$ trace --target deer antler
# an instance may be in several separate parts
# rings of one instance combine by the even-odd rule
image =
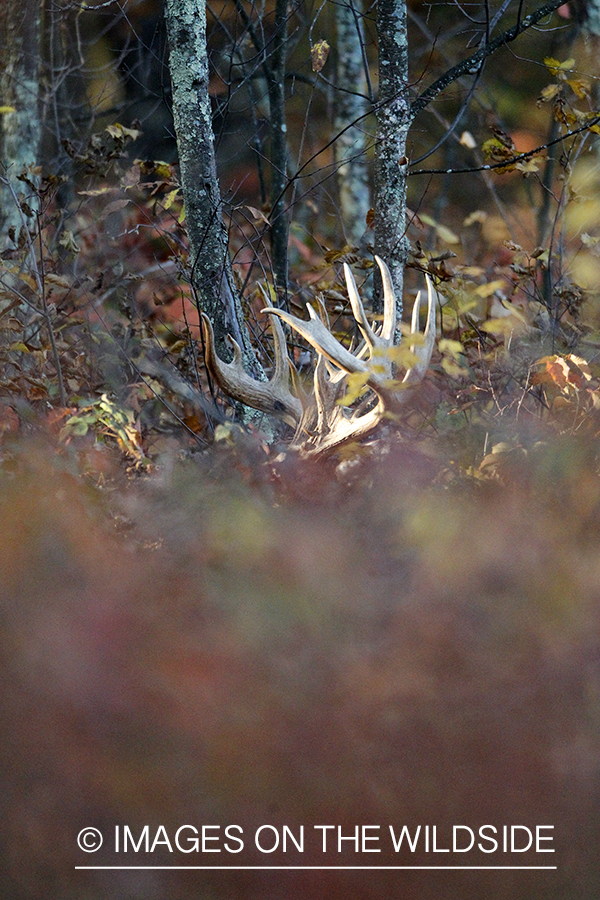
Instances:
[[[276,415],[293,427],[297,427],[302,415],[302,403],[290,392],[290,362],[288,357],[285,335],[278,319],[274,315],[270,316],[274,339],[275,361],[275,369],[272,378],[267,382],[261,382],[248,375],[243,367],[241,350],[237,342],[228,335],[228,339],[233,349],[233,359],[231,363],[225,363],[216,355],[214,335],[210,319],[202,312],[202,322],[206,349],[205,358],[207,369],[224,393],[254,409]]]
[[[388,266],[376,255],[382,277],[384,298],[384,317],[380,329],[374,330],[369,323],[350,268],[344,263],[344,272],[353,315],[364,339],[360,347],[352,353],[334,337],[310,306],[308,322],[283,311],[269,307],[262,311],[270,314],[275,340],[276,370],[268,383],[257,382],[243,370],[240,347],[233,341],[234,355],[233,363],[225,364],[216,356],[212,329],[207,318],[203,315],[204,331],[207,348],[207,367],[224,392],[254,408],[278,415],[297,428],[291,445],[305,455],[328,454],[345,443],[358,440],[370,433],[386,415],[393,415],[407,395],[406,387],[423,377],[429,365],[435,341],[436,327],[435,307],[436,293],[427,275],[428,307],[427,323],[420,342],[415,342],[409,347],[418,360],[399,383],[394,380],[394,341],[396,330],[396,304]],[[313,394],[301,401],[291,393],[289,383],[289,360],[287,356],[285,338],[279,319],[285,322],[316,349],[318,357],[315,369]],[[351,410],[344,407],[343,400],[347,390],[347,375],[361,373],[366,388],[370,389],[370,397]],[[411,334],[417,335],[421,295],[419,291],[413,308]]]

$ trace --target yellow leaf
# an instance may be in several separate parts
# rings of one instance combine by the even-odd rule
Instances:
[[[111,194],[115,192],[115,189],[110,187],[101,187],[101,188],[89,190],[90,191],[77,191],[77,194],[81,196],[99,196],[107,193]]]
[[[468,227],[473,224],[480,224],[484,222],[488,217],[488,213],[482,210],[475,210],[468,215],[465,219],[463,223],[464,227]]]
[[[0,115],[4,114],[13,113],[17,111],[15,107],[8,105],[4,105],[0,106]]]
[[[399,345],[389,349],[385,354],[398,368],[411,369],[417,364],[418,359],[415,353],[411,350],[409,345],[403,342]],[[414,335],[411,340],[414,346],[424,342],[421,335]]]
[[[443,354],[448,354],[456,360],[458,360],[460,356],[464,351],[464,347],[460,341],[449,339],[440,339],[438,344],[440,352]]]
[[[172,174],[171,168],[169,164],[165,162],[161,161],[154,161],[154,172],[159,178],[167,179],[171,178]]]
[[[544,63],[552,76],[558,76],[562,73],[571,70],[575,64],[575,58],[570,58],[562,62],[561,62],[551,57],[544,58]]]
[[[571,265],[572,275],[577,284],[585,290],[597,292],[600,285],[600,261],[597,256],[590,253],[580,252],[572,261]]]
[[[566,211],[566,219],[569,229],[574,232],[594,230],[600,221],[600,199],[593,197],[579,199],[578,202],[569,204]]]
[[[347,389],[346,393],[338,402],[339,405],[350,405],[356,401],[362,394],[369,376],[369,372],[355,372],[347,375],[346,379]]]
[[[515,327],[515,320],[510,316],[499,318],[492,318],[483,323],[480,327],[483,331],[493,334],[501,335],[506,337],[511,335]]]
[[[579,99],[583,99],[589,95],[591,86],[590,81],[586,78],[577,78],[579,79],[568,80],[568,84]]]
[[[491,138],[482,143],[482,151],[486,156],[488,158],[493,158],[501,160],[506,158],[510,158],[513,154],[513,150],[497,138]]]
[[[548,102],[554,99],[560,91],[561,87],[559,84],[554,83],[545,87],[541,92],[540,99],[545,102]]]
[[[520,171],[526,174],[536,172],[540,171],[539,170],[540,161],[532,158],[527,160],[521,161],[516,163],[515,168]]]
[[[492,295],[496,291],[506,286],[504,280],[496,280],[489,283],[484,284],[477,287],[474,292],[477,296],[484,299]]]
[[[448,357],[444,357],[441,362],[442,367],[450,377],[456,378],[461,377],[465,375],[465,370],[453,359]]]
[[[434,228],[441,240],[448,244],[456,244],[460,242],[460,238],[447,227],[439,223],[429,215],[421,213],[420,218],[423,223]]]
[[[550,57],[545,57],[543,61],[547,68],[548,68],[552,75],[555,75],[560,67],[560,62],[554,58]]]
[[[179,188],[175,188],[175,189],[171,191],[165,196],[163,204],[165,211],[169,210],[172,205],[178,198]]]
[[[460,243],[460,238],[450,229],[442,224],[438,224],[436,228],[437,233],[441,240],[448,244],[455,244]]]
[[[329,55],[330,47],[326,40],[319,40],[311,49],[311,63],[313,72],[319,73],[323,68]]]
[[[487,160],[494,162],[500,162],[512,159],[515,154],[514,148],[509,147],[496,138],[491,138],[484,142],[481,149]],[[505,167],[498,168],[498,173],[504,173],[514,170],[514,164],[509,164]]]

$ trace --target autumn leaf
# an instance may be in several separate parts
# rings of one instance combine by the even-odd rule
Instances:
[[[175,201],[176,202],[179,198],[179,188],[175,188],[175,189],[166,194],[164,199],[163,204],[165,211],[169,210]]]
[[[59,239],[59,244],[70,252],[75,254],[80,252],[80,248],[75,239],[73,232],[69,230],[63,230]]]
[[[448,244],[456,244],[460,242],[460,239],[451,229],[444,225],[439,223],[429,215],[425,214],[421,214],[420,217],[421,222],[431,227],[433,227],[441,240]]]
[[[540,160],[533,158],[529,159],[520,161],[515,164],[515,169],[522,172],[526,175],[532,173],[539,172]]]
[[[540,100],[543,102],[548,102],[554,99],[561,90],[561,86],[555,83],[549,85],[543,89],[540,94]]]
[[[441,362],[441,366],[448,375],[453,378],[458,378],[465,375],[465,370],[453,359],[449,357],[444,357]]]
[[[319,40],[311,49],[311,60],[312,70],[316,73],[321,72],[327,60],[330,50],[330,46],[326,40]]]
[[[269,220],[265,213],[258,209],[252,206],[245,205],[245,209],[249,211],[255,222],[259,222],[261,221],[270,226]]]
[[[61,288],[67,290],[71,288],[71,280],[65,276],[57,274],[51,273],[47,273],[45,276],[45,280],[46,284]]]
[[[505,287],[505,282],[503,279],[497,280],[478,286],[474,292],[480,298],[484,299],[490,296],[498,290]]]
[[[575,58],[570,58],[562,62],[561,62],[551,57],[547,57],[543,60],[551,75],[555,77],[560,77],[565,78],[564,72],[571,71],[575,64]]]
[[[124,141],[125,140],[135,140],[142,134],[139,130],[126,127],[118,123],[114,123],[114,124],[107,126],[105,130],[108,134],[116,140]]]
[[[349,406],[357,400],[363,393],[369,377],[369,372],[355,372],[347,375],[346,380],[347,388],[346,393],[338,402],[339,405]]]
[[[517,323],[514,318],[510,316],[498,318],[491,318],[485,322],[480,326],[481,330],[491,334],[498,335],[505,337],[509,337],[515,329]]]
[[[588,78],[579,78],[566,81],[568,84],[579,99],[583,99],[590,95],[591,84]]]
[[[456,360],[460,359],[460,355],[464,353],[464,348],[462,343],[456,340],[441,338],[438,343],[439,349],[442,354],[446,354],[451,356]]]
[[[509,147],[497,138],[491,138],[484,142],[481,148],[487,160],[495,162],[499,162],[511,160],[514,155],[514,149]],[[498,168],[498,172],[502,173],[514,170],[514,164],[508,164],[504,167]]]

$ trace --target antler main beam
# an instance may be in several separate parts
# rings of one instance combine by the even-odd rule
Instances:
[[[228,339],[233,349],[233,359],[231,363],[225,363],[216,355],[214,333],[209,318],[202,312],[202,320],[205,343],[205,360],[208,371],[224,393],[254,409],[277,416],[293,427],[297,426],[302,415],[302,402],[290,392],[290,361],[288,357],[285,335],[280,322],[274,315],[270,316],[274,339],[275,361],[275,369],[272,378],[267,382],[261,382],[248,375],[243,366],[241,349],[236,341],[228,335]]]
[[[406,400],[408,386],[422,379],[429,365],[435,342],[436,328],[436,293],[427,275],[428,312],[425,330],[419,342],[413,341],[410,348],[418,362],[407,371],[401,383],[394,380],[394,341],[396,330],[396,305],[389,269],[382,259],[375,256],[383,281],[384,313],[382,326],[377,331],[369,324],[351,269],[344,263],[344,273],[353,315],[365,342],[354,353],[342,345],[319,319],[312,307],[308,306],[309,320],[303,320],[281,310],[269,307],[262,311],[269,314],[274,332],[275,370],[270,382],[257,382],[243,370],[241,350],[231,338],[234,354],[232,363],[223,363],[215,354],[213,333],[208,318],[203,315],[207,367],[223,391],[232,397],[256,409],[279,416],[297,428],[291,445],[305,455],[326,454],[351,441],[357,441],[373,431],[384,417],[391,415]],[[290,366],[284,334],[279,318],[300,335],[318,352],[313,393],[301,401],[290,391]],[[364,402],[356,409],[346,409],[342,403],[347,387],[346,375],[364,374],[365,388],[370,390],[374,405],[364,412]],[[411,334],[418,335],[421,295],[419,291],[412,312]]]

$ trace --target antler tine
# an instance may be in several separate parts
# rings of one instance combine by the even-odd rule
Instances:
[[[376,337],[367,319],[363,304],[360,298],[355,280],[352,272],[348,264],[344,263],[343,267],[347,289],[354,317],[366,342],[371,349],[375,346],[376,341]]]
[[[216,355],[214,335],[211,323],[206,315],[202,314],[203,330],[206,348],[206,365],[211,375],[225,393],[237,400],[257,410],[277,415],[292,426],[297,426],[302,414],[302,405],[299,399],[292,394],[289,388],[289,364],[284,333],[279,321],[271,315],[271,321],[274,332],[274,346],[276,359],[274,374],[268,382],[257,381],[246,372],[243,366],[241,349],[235,340],[228,336],[233,349],[233,359],[231,363],[225,363]]]
[[[265,308],[262,312],[277,316],[285,322],[302,336],[314,349],[340,368],[349,373],[360,372],[368,372],[369,368],[366,362],[356,357],[349,351],[331,334],[320,320],[312,307],[307,304],[307,309],[310,317],[309,321],[303,320],[282,310],[269,307]]]
[[[404,382],[419,379],[423,377],[429,365],[435,344],[436,330],[436,306],[437,294],[428,275],[425,274],[428,296],[428,309],[427,320],[423,336],[423,342],[419,345],[413,344],[410,348],[417,358],[417,362],[405,375]],[[421,291],[419,291],[415,300],[412,313],[411,333],[416,334],[419,330],[419,313],[421,298]]]
[[[376,255],[375,259],[380,270],[382,280],[384,301],[384,318],[382,328],[379,337],[388,347],[394,339],[396,328],[397,317],[396,300],[390,272],[388,266],[380,257]]]
[[[421,289],[417,293],[413,306],[411,318],[411,334],[416,334],[419,330],[419,319],[421,300]],[[414,352],[414,345],[411,345],[411,352]]]
[[[279,382],[284,382],[286,386],[289,384],[290,362],[288,355],[286,338],[281,323],[277,317],[269,316],[273,334],[273,346],[275,357],[275,366],[272,380]],[[264,300],[268,302],[268,295],[263,285],[259,283],[258,288]]]

